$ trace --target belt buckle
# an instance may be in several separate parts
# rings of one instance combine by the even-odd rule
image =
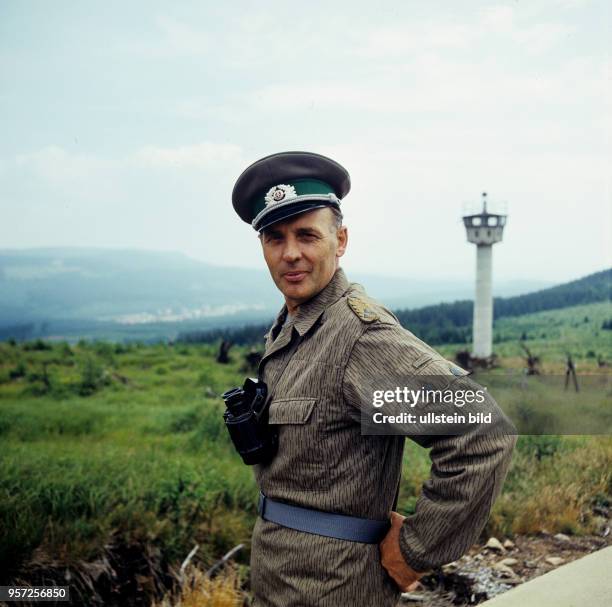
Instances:
[[[261,517],[264,518],[265,509],[266,497],[260,490],[259,494],[258,505],[258,512]]]

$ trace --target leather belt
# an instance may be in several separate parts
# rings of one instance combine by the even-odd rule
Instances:
[[[276,501],[266,497],[260,490],[258,505],[258,514],[264,519],[295,530],[344,540],[371,544],[380,543],[391,527],[390,520],[380,521],[344,515],[311,509]]]

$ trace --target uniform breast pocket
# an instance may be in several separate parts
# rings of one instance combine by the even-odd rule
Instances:
[[[269,409],[269,424],[277,428],[279,441],[278,452],[268,466],[261,470],[261,482],[264,493],[266,489],[282,492],[298,492],[319,491],[325,488],[328,476],[325,472],[324,456],[321,443],[321,433],[317,417],[317,398],[287,398],[272,400]]]

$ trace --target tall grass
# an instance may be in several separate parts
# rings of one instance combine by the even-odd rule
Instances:
[[[208,395],[218,393],[237,382],[239,362],[222,369],[205,348],[193,346],[179,354],[164,346],[117,351],[90,345],[73,347],[69,351],[63,346],[33,351],[2,345],[1,369],[13,367],[17,360],[25,360],[26,369],[37,368],[46,363],[56,376],[54,393],[32,394],[26,374],[0,385],[0,434],[3,446],[0,456],[0,571],[9,571],[37,551],[68,563],[94,558],[111,534],[159,545],[169,561],[181,559],[198,542],[201,547],[198,557],[202,562],[214,561],[219,553],[248,540],[255,513],[256,490],[251,470],[242,465],[231,447],[221,420],[222,402]],[[88,361],[110,380],[89,390],[82,391],[83,368],[89,374]],[[160,363],[169,368],[179,358],[183,362],[181,369],[160,377],[149,370]]]
[[[223,573],[212,579],[208,578],[201,570],[191,567],[186,573],[185,580],[181,589],[177,596],[170,594],[162,599],[162,601],[153,603],[151,607],[241,607],[244,603],[245,596],[241,589],[241,577],[235,568],[228,568]]]
[[[608,437],[557,437],[557,443],[549,437],[525,437],[520,437],[503,493],[495,505],[489,524],[490,531],[502,534],[529,534],[541,531],[571,533],[594,533],[598,531],[598,520],[592,509],[596,506],[612,506],[612,439]]]
[[[229,366],[215,363],[213,346],[181,345],[179,349],[166,345],[144,346],[82,343],[74,346],[28,347],[0,343],[0,571],[4,581],[33,555],[66,564],[97,558],[110,536],[157,546],[168,563],[180,563],[196,543],[201,545],[194,564],[203,570],[239,542],[248,544],[254,520],[257,492],[251,469],[243,465],[231,445],[221,417],[223,406],[217,395],[242,381],[240,349],[233,350]],[[542,530],[584,533],[597,530],[591,507],[611,503],[612,438],[606,437],[521,437],[503,494],[495,505],[488,530],[501,536]],[[426,451],[407,440],[398,511],[411,514],[431,464]],[[532,401],[569,409],[548,389],[535,390]],[[236,595],[232,589],[226,603],[197,602],[191,595],[182,597],[183,605],[231,605]],[[45,369],[50,380],[31,379]],[[33,383],[41,381],[44,389],[32,390]],[[238,558],[246,565],[248,550]],[[206,581],[204,595],[213,587]]]

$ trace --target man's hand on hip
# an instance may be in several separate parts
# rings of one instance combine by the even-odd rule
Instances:
[[[384,539],[379,545],[381,556],[381,564],[403,592],[416,589],[418,580],[425,574],[414,571],[406,562],[400,550],[399,538],[400,534],[400,530],[405,517],[396,512],[391,511],[391,527]]]

